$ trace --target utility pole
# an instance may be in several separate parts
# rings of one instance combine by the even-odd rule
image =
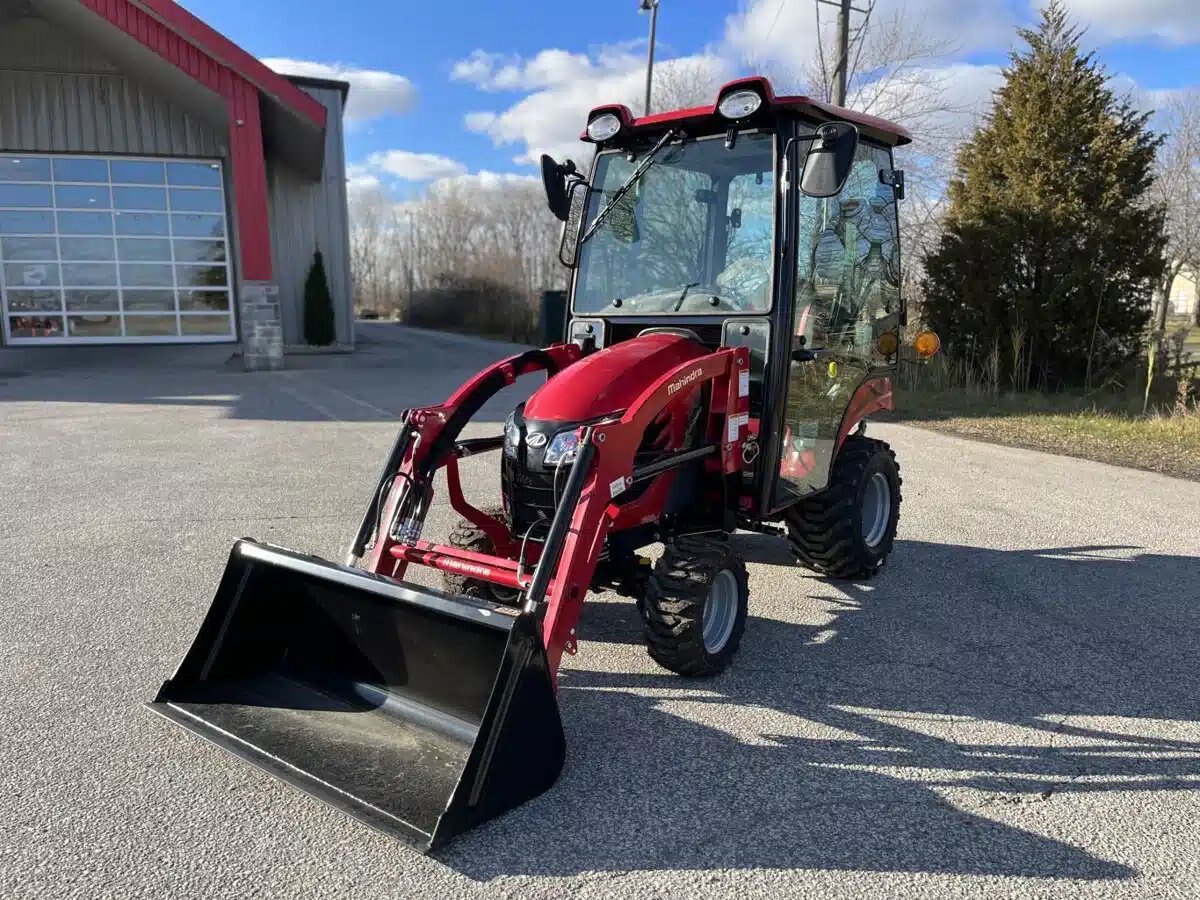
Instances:
[[[855,44],[861,44],[874,6],[874,0],[870,1],[865,9],[853,6],[853,0],[817,0],[817,24],[820,29],[820,5],[833,6],[837,8],[836,51],[834,62],[832,92],[832,100],[836,105],[845,106],[847,102],[851,47]],[[852,13],[863,14],[863,20],[856,29],[852,29]],[[822,55],[822,67],[824,67],[824,59]]]
[[[845,106],[847,98],[847,70],[849,63],[849,39],[851,4],[852,0],[840,0],[840,4],[837,23],[837,65],[835,71],[834,96],[834,103],[839,106]]]
[[[645,92],[644,115],[649,115],[651,111],[652,78],[654,61],[657,16],[659,4],[659,0],[640,0],[639,12],[650,12],[649,42]]]

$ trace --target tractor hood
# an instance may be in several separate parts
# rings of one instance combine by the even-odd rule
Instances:
[[[708,351],[696,341],[677,333],[656,332],[643,335],[611,346],[588,356],[548,380],[527,402],[524,411],[525,421],[572,423],[596,419],[626,408],[659,377],[680,364],[705,355]]]

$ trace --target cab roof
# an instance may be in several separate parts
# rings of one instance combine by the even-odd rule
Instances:
[[[609,113],[617,115],[622,124],[621,134],[661,130],[663,126],[693,127],[706,132],[717,132],[736,124],[749,126],[757,116],[774,111],[795,111],[818,122],[843,121],[855,124],[866,137],[893,147],[911,143],[912,137],[909,131],[901,126],[882,118],[851,110],[801,95],[776,96],[768,78],[759,75],[731,81],[721,87],[713,104],[680,109],[636,118],[625,105],[613,104],[596,107],[588,115],[589,122],[600,114]],[[719,114],[718,105],[723,97],[737,90],[754,90],[764,97],[763,109],[743,120],[733,121]],[[584,130],[580,140],[593,142]]]

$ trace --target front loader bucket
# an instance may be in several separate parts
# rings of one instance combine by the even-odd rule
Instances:
[[[244,539],[235,544],[214,602],[181,666],[149,706],[158,713],[329,804],[424,851],[547,790],[559,776],[565,757],[565,740],[545,654],[534,617],[503,606],[413,586]]]

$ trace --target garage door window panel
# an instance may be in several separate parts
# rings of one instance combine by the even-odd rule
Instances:
[[[70,211],[57,213],[58,233],[65,235],[92,235],[111,234],[113,230],[113,214],[109,212],[92,212]]]
[[[84,289],[76,288],[64,290],[65,305],[68,312],[103,312],[120,313],[119,291],[115,289]]]
[[[163,162],[120,160],[115,159],[110,161],[111,179],[114,184],[135,185],[165,185],[165,171]]]
[[[0,239],[0,258],[9,262],[22,261],[31,261],[38,262],[55,260],[58,254],[55,238],[50,237],[5,237]]]
[[[111,181],[109,173],[108,162],[102,159],[75,157],[59,157],[52,160],[53,180],[59,184],[75,183],[80,184],[99,184],[107,186]]]
[[[198,237],[221,238],[225,237],[224,218],[218,215],[173,214],[171,218],[172,232],[175,237]]]
[[[7,208],[45,208],[53,205],[52,201],[51,186],[47,184],[0,183],[0,207]]]
[[[27,157],[5,156],[0,158],[0,182],[46,182],[50,180],[50,160],[42,157]]]
[[[70,337],[81,338],[109,338],[121,336],[121,317],[115,313],[111,314],[72,316],[67,317],[68,328],[67,332]]]
[[[115,246],[112,238],[68,237],[58,238],[58,245],[62,260],[76,262],[89,262],[93,261],[106,262],[115,260]],[[50,244],[53,248],[54,240],[50,238]]]
[[[124,289],[122,293],[123,308],[127,313],[134,312],[156,312],[173,311],[175,307],[175,293],[171,290],[164,290]]]
[[[36,312],[61,312],[63,304],[61,293],[56,290],[33,290],[15,289],[8,292],[8,303],[9,311],[25,313]]]
[[[158,339],[229,339],[234,335],[222,170],[219,163],[203,161],[0,155],[0,295],[8,339],[26,343]]]
[[[54,187],[55,205],[60,209],[95,210],[107,210],[112,208],[112,193],[107,185],[67,185],[59,184]]]
[[[50,317],[46,316],[10,316],[8,320],[10,336],[14,338],[59,338],[63,336],[63,319],[59,316]]]

